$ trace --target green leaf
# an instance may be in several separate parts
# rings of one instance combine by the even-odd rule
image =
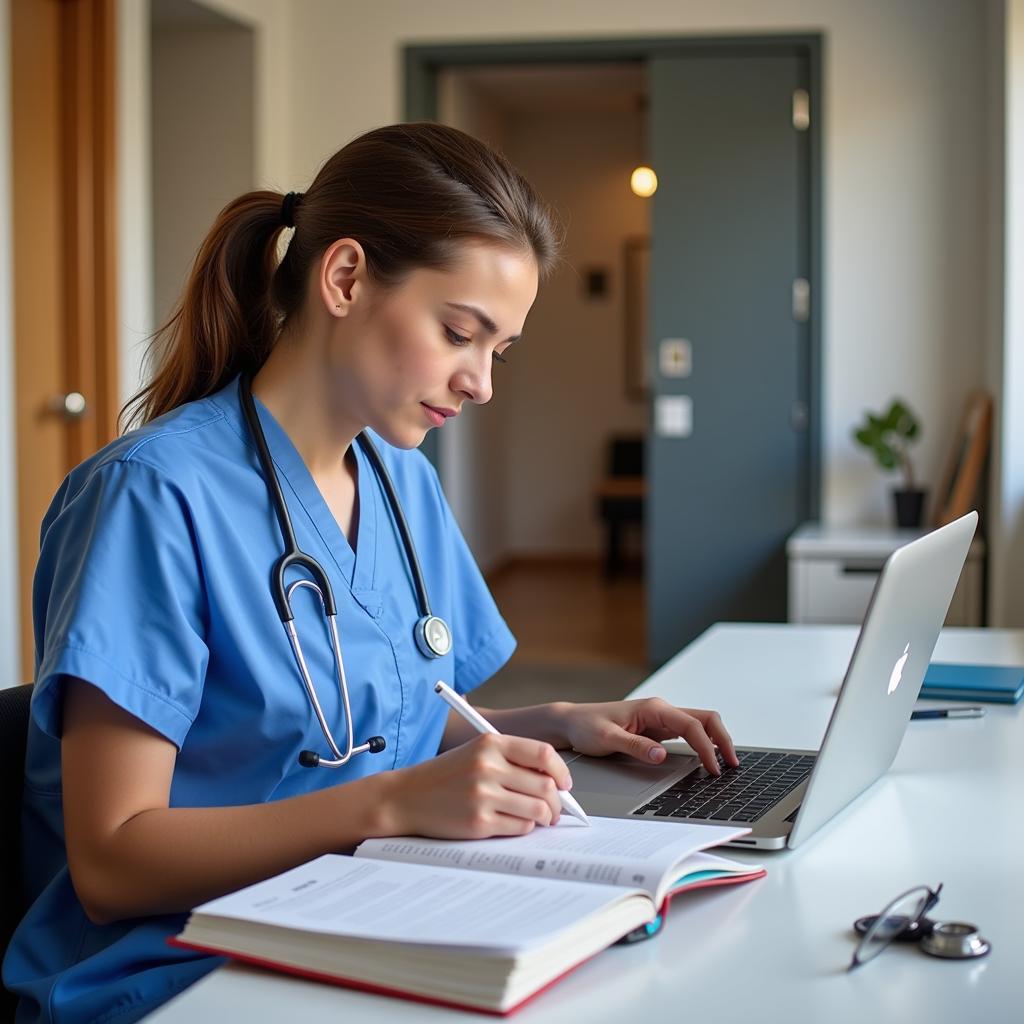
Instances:
[[[914,439],[920,430],[918,422],[908,405],[901,399],[897,398],[892,400],[887,410],[881,416],[866,410],[864,422],[853,430],[853,437],[858,443],[871,450],[877,462],[883,469],[890,470],[900,468],[907,457],[903,451],[906,442]]]

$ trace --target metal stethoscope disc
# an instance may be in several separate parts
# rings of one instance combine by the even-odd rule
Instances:
[[[891,939],[897,942],[919,942],[922,950],[930,955],[948,959],[965,959],[985,956],[991,949],[990,943],[981,936],[974,924],[962,922],[939,922],[926,917],[914,923]],[[875,922],[875,915],[858,918],[853,925],[858,934],[864,935]]]
[[[923,937],[920,944],[923,951],[937,957],[960,959],[974,958],[986,955],[991,949],[990,943],[980,936],[976,925],[964,922],[944,922],[935,924],[930,933]]]
[[[431,658],[444,657],[452,650],[452,636],[450,628],[444,620],[434,615],[427,615],[420,619],[416,624],[414,632],[417,647],[425,657]]]

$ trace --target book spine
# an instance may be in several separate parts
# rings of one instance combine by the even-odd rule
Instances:
[[[979,701],[989,703],[1015,704],[1021,699],[1021,692],[998,691],[979,689],[964,689],[936,686],[928,686],[921,689],[919,696],[924,699]]]

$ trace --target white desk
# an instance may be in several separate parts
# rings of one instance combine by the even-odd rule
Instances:
[[[562,1024],[577,1021],[620,1023],[631,1019],[814,1022],[880,1024],[900,1020],[926,1020],[929,1024],[1019,1020],[1024,1004],[1024,872],[1024,707],[989,705],[985,719],[912,722],[891,771],[797,851],[763,855],[731,850],[740,859],[764,861],[769,877],[744,887],[682,896],[674,905],[657,940],[609,950],[588,962],[514,1016],[522,1024]],[[663,694],[681,705],[718,707],[737,742],[804,747],[819,746],[857,632],[852,626],[718,626],[707,632],[635,691],[638,696]],[[156,1024],[372,1019],[376,1023],[495,1019],[365,994],[231,965],[216,971],[148,1018]],[[986,958],[951,963],[929,957],[912,946],[893,947],[860,971],[845,972],[854,944],[849,924],[912,885],[946,883],[934,917],[974,921],[994,948]],[[1024,631],[945,629],[933,660],[1024,665]]]

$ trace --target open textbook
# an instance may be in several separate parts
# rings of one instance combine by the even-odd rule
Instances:
[[[688,889],[746,881],[763,876],[764,869],[701,852],[749,831],[716,826],[593,817],[590,829],[563,818],[556,827],[536,829],[526,836],[469,841],[435,840],[409,837],[367,840],[352,856],[326,855],[278,876],[197,907],[173,943],[358,988],[469,1009],[507,1013],[604,948],[655,919],[673,896]]]

